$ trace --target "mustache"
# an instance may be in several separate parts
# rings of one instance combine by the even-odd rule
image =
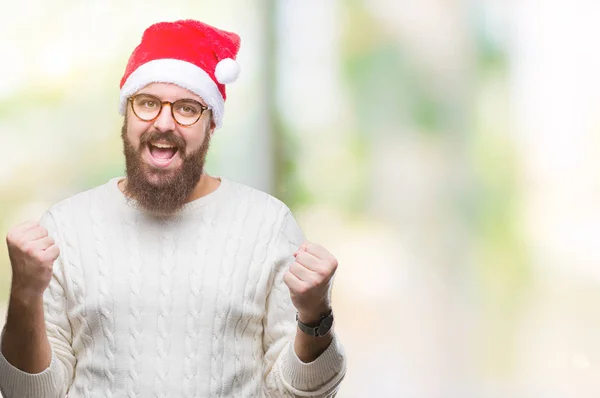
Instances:
[[[151,142],[161,140],[166,142],[169,144],[174,146],[180,150],[184,153],[185,147],[186,145],[184,139],[176,135],[171,131],[164,132],[151,131],[147,131],[140,136],[140,149]]]

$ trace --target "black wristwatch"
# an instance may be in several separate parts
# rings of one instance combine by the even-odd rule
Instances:
[[[299,320],[298,313],[296,314],[296,318],[299,328],[305,333],[313,337],[321,337],[325,335],[330,331],[333,324],[334,319],[332,311],[330,311],[329,314],[321,316],[320,320],[316,323],[308,325],[303,323]]]

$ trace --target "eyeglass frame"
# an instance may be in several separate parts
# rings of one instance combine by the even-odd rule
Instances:
[[[162,112],[163,108],[165,104],[169,104],[171,115],[175,123],[183,127],[188,127],[192,126],[198,122],[206,110],[210,109],[209,107],[204,105],[198,101],[193,99],[179,99],[173,102],[169,101],[164,101],[154,95],[150,94],[142,93],[138,93],[140,94],[133,95],[127,98],[128,102],[130,102],[132,110],[135,116],[140,120],[146,122],[153,122],[159,117]],[[180,101],[191,101],[197,103],[200,107],[201,110],[197,120],[190,124],[183,124],[179,122],[175,116],[174,111],[173,105]],[[160,103],[160,107],[157,114],[154,118],[150,119],[143,119],[136,113],[133,102],[135,98],[142,95],[152,97],[157,99],[158,103]]]

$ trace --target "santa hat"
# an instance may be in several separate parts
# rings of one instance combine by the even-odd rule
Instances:
[[[224,31],[195,20],[181,20],[173,22],[163,22],[152,25],[144,32],[141,42],[132,53],[120,83],[120,114],[125,115],[128,98],[147,85],[155,82],[172,83],[184,88],[200,96],[212,111],[216,128],[221,127],[226,96],[225,85],[233,82],[237,79],[240,69],[235,60],[240,46],[240,39],[238,35]]]

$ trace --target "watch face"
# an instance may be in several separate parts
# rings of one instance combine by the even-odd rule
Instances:
[[[321,337],[322,336],[328,333],[332,326],[333,322],[333,316],[331,315],[327,317],[321,322],[321,323],[318,328],[318,333]]]

